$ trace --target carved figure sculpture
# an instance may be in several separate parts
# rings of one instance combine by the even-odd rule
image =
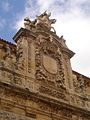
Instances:
[[[75,91],[79,93],[85,93],[85,85],[84,81],[82,77],[82,75],[81,75],[78,77],[77,78],[74,74],[73,76],[73,84],[75,88]]]
[[[51,26],[52,23],[53,25],[56,21],[56,19],[49,19],[49,18],[51,15],[51,13],[48,13],[47,15],[46,10],[44,13],[39,16],[37,16],[37,24],[40,23],[45,25],[49,30],[53,29],[56,34],[54,27]]]
[[[25,21],[24,24],[25,28],[29,30],[31,29],[31,31],[34,27],[35,29],[35,25],[37,21],[37,19],[36,19],[33,21],[32,21],[27,17],[23,20]]]
[[[37,19],[33,20],[35,21],[31,21],[27,16],[24,20],[25,21],[24,24],[25,28],[29,30],[33,30],[37,29],[37,25],[38,26],[41,28],[47,28],[48,31],[53,30],[54,33],[56,33],[55,29],[53,28],[55,27],[50,26],[56,22],[56,19],[49,19],[49,18],[51,15],[51,13],[48,13],[47,15],[46,10],[44,13],[39,16],[37,16]]]

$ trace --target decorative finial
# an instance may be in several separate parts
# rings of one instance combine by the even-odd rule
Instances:
[[[53,30],[54,34],[55,33],[57,32],[55,30],[54,27],[50,26],[56,22],[56,19],[52,19],[48,18],[51,16],[51,13],[47,13],[47,11],[45,11],[45,12],[38,16],[35,16],[38,18],[36,19],[33,21],[32,21],[27,17],[23,20],[25,21],[24,25],[26,29],[32,30],[36,28],[37,31],[38,28],[41,29],[49,31]]]

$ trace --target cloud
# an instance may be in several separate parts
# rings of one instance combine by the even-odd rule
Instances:
[[[71,60],[72,64],[72,68],[77,71],[88,76],[90,76],[90,71],[88,66],[90,66],[90,46],[89,48],[90,40],[90,32],[89,34],[90,28],[90,15],[88,14],[86,14],[90,12],[89,8],[88,10],[88,5],[90,5],[90,1],[88,4],[88,0],[74,0],[76,1],[70,0],[53,0],[53,2],[48,4],[49,6],[46,8],[50,11],[52,11],[52,14],[57,20],[56,24],[54,26],[56,29],[56,31],[59,36],[63,34],[65,39],[66,39],[68,47],[69,46],[70,50],[71,48],[76,54]],[[43,5],[45,10],[45,7],[42,1],[41,10],[42,11],[43,9]]]
[[[66,39],[67,42],[66,42],[69,48],[75,52],[77,54],[71,59],[72,63],[72,68],[77,71],[82,73],[88,76],[90,76],[90,70],[87,69],[90,69],[90,45],[89,47],[90,41],[90,32],[89,34],[90,28],[90,22],[88,20],[84,19],[85,20],[79,19],[75,19],[77,20],[74,20],[66,22],[62,20],[62,22],[61,22],[62,24],[61,23],[59,27],[58,24],[59,26],[59,22],[55,24],[58,25],[56,26],[55,26],[57,30],[57,34],[60,35],[60,34],[62,35],[63,34],[65,39]]]
[[[4,1],[2,1],[1,5],[3,10],[6,12],[10,11],[12,7],[9,2],[8,0]]]
[[[29,17],[32,19],[38,14],[39,14],[46,10],[50,12],[52,12],[52,17],[57,19],[57,21],[55,25],[54,26],[56,29],[57,35],[61,36],[63,33],[65,40],[66,38],[67,44],[75,53],[77,53],[72,59],[72,68],[77,71],[82,73],[88,76],[90,75],[90,67],[89,69],[90,63],[90,46],[89,48],[90,40],[90,32],[89,34],[90,28],[90,10],[89,5],[90,7],[90,2],[87,0],[47,0],[49,1],[45,0],[27,0],[26,2],[24,12],[17,16],[17,18],[18,18],[15,24],[15,29],[21,28],[19,27],[23,25],[23,21],[24,17],[28,16]]]
[[[22,20],[23,22],[24,17],[28,16],[29,17],[32,19],[33,18],[38,14],[41,13],[46,10],[49,11],[51,11],[53,15],[54,18],[55,16],[58,20],[58,18],[63,18],[64,21],[72,21],[72,19],[77,19],[81,17],[81,18],[84,17],[87,7],[88,9],[88,4],[90,4],[90,2],[87,1],[89,0],[78,0],[80,1],[76,0],[75,1],[71,0],[51,0],[47,1],[43,0],[26,0],[25,8],[23,12],[17,15],[16,20],[17,18],[16,23],[17,28],[16,26],[17,29],[20,23],[21,26],[22,24]]]
[[[37,2],[34,3],[35,0],[26,0],[25,8],[24,11],[23,11],[20,13],[16,15],[16,19],[15,19],[13,24],[12,27],[12,28],[17,30],[21,28],[19,27],[24,27],[24,18],[29,17],[31,20],[35,18],[39,11],[38,8],[39,10],[38,4],[37,6]]]

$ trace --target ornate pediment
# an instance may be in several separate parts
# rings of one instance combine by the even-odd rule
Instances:
[[[50,26],[56,22],[56,19],[50,19],[51,13],[47,13],[45,10],[45,12],[38,16],[37,17],[34,21],[32,21],[27,17],[23,20],[25,21],[24,25],[26,29],[37,31],[38,30],[42,30],[49,31],[53,30],[54,33],[56,33],[55,29],[53,28],[55,27]]]

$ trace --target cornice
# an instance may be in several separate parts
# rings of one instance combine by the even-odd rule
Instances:
[[[11,46],[12,47],[16,47],[16,45],[10,42],[0,38],[0,43],[3,44],[7,44]]]
[[[0,43],[2,47],[1,46],[2,49],[7,47],[8,45],[10,49],[11,47],[12,52],[16,53],[16,44],[14,44],[5,40],[0,38]]]
[[[20,28],[18,32],[14,35],[13,39],[17,44],[17,40],[22,36],[27,37],[32,36],[36,38],[36,37],[35,33],[31,31],[24,28]]]
[[[46,36],[48,36],[52,35],[52,36],[58,43],[59,45],[60,43],[61,49],[62,51],[68,53],[68,54],[70,58],[74,56],[75,53],[69,49],[63,46],[61,42],[62,42],[61,38],[58,37],[60,36],[58,36],[54,33],[50,31],[51,32],[43,31],[44,30],[40,31],[41,30],[34,31],[28,30],[24,28],[20,28],[22,29],[18,29],[20,30],[17,32],[13,38],[16,43],[17,43],[17,40],[22,36],[27,37],[31,36],[35,38],[40,34],[42,34]]]
[[[36,93],[31,91],[27,89],[20,88],[20,87],[8,84],[1,82],[0,83],[0,87],[1,87],[6,90],[10,90],[10,92],[14,92],[22,96],[22,94],[24,98],[25,96],[25,99],[33,99],[38,101],[39,100],[47,103],[52,106],[56,106],[59,107],[59,106],[70,111],[74,112],[78,112],[86,116],[90,116],[90,111],[86,110],[85,110],[81,108],[76,107],[66,103],[61,104],[63,103],[59,101],[57,101],[57,100],[46,97],[46,96],[36,92]]]

